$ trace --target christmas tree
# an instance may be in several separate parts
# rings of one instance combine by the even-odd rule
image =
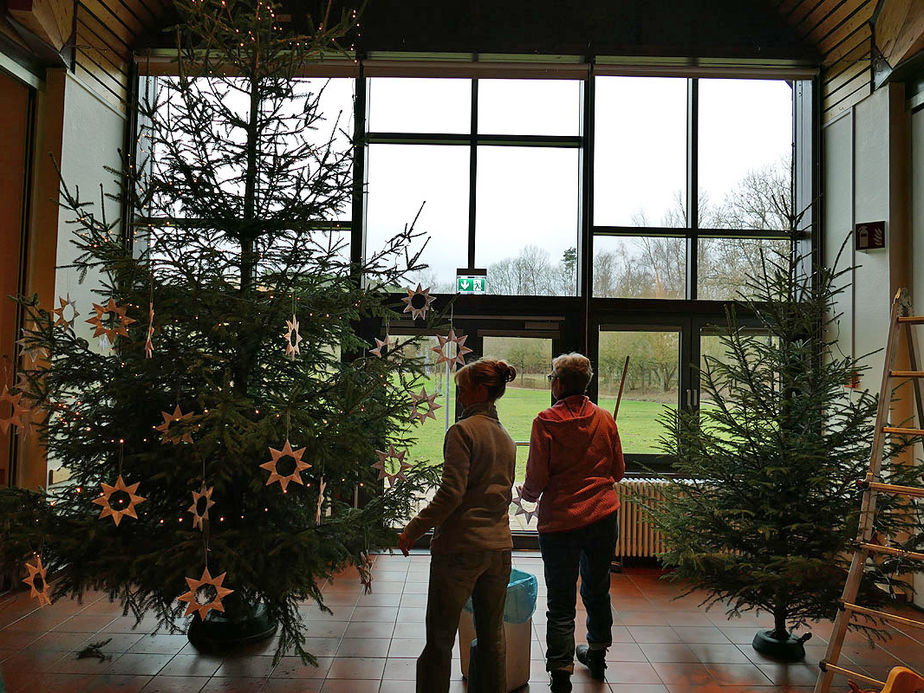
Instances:
[[[664,449],[675,458],[677,477],[670,481],[665,502],[649,509],[669,546],[662,559],[674,577],[708,593],[707,604],[722,604],[731,615],[753,609],[770,614],[774,629],[755,638],[755,648],[766,642],[782,642],[781,647],[766,646],[781,656],[805,656],[801,643],[790,638],[790,629],[836,614],[857,529],[860,507],[860,483],[868,471],[878,397],[864,390],[849,390],[859,366],[837,349],[839,279],[846,272],[812,264],[812,257],[792,253],[763,258],[763,273],[748,280],[748,296],[739,307],[756,317],[757,327],[742,324],[735,309],[728,310],[721,357],[707,356],[700,374],[704,400],[711,401],[697,412],[670,412],[665,419]],[[877,522],[880,537],[911,550],[924,542],[919,518],[899,501],[881,494]],[[864,584],[864,599],[878,601],[887,593],[875,585],[897,587],[909,565],[892,560],[868,564]],[[900,463],[897,457],[909,441],[896,440],[888,447],[882,475],[893,483],[906,484],[921,473]],[[877,632],[877,623],[859,623],[872,634]]]
[[[79,307],[95,332],[91,341],[77,335],[71,307],[63,301],[56,312],[29,299],[25,345],[37,359],[13,391],[28,401],[50,457],[62,461],[71,472],[71,483],[48,493],[8,495],[3,558],[57,575],[52,597],[104,590],[137,617],[150,612],[169,629],[212,622],[220,611],[232,622],[259,611],[281,629],[278,655],[289,650],[306,657],[299,604],[308,599],[323,605],[321,586],[332,573],[353,564],[367,582],[369,550],[395,544],[395,526],[410,514],[417,497],[439,478],[433,466],[407,464],[402,449],[413,440],[413,420],[429,402],[415,396],[422,359],[388,339],[376,349],[358,333],[358,325],[378,325],[406,306],[380,287],[402,285],[406,273],[419,270],[420,234],[410,225],[360,265],[352,262],[338,223],[351,200],[353,146],[342,146],[343,122],[319,112],[320,88],[298,76],[325,51],[335,51],[356,22],[356,13],[307,21],[312,32],[296,36],[282,26],[271,3],[203,0],[178,3],[177,76],[160,80],[139,108],[138,155],[125,157],[119,219],[112,219],[62,180],[61,204],[74,215],[77,272],[98,284],[96,305]],[[414,294],[405,301],[419,319],[427,319],[428,297]]]

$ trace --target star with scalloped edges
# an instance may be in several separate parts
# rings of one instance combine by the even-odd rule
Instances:
[[[30,587],[30,598],[37,598],[41,608],[51,603],[48,591],[49,588],[46,576],[48,570],[42,564],[41,557],[36,555],[34,564],[27,561],[26,566],[29,573],[28,577],[22,581]]]
[[[293,451],[289,440],[287,439],[282,449],[278,450],[270,447],[271,460],[260,465],[260,467],[269,471],[270,475],[266,482],[266,486],[277,481],[285,494],[289,481],[304,485],[300,472],[312,468],[310,464],[303,461],[302,457],[306,449],[305,447]],[[280,460],[285,457],[290,457],[294,460],[295,468],[289,475],[283,475],[279,474],[277,466]]]
[[[376,344],[376,348],[370,350],[370,352],[379,358],[383,358],[396,343],[396,340],[391,339],[387,334],[384,341],[374,338]],[[383,355],[383,348],[385,352]]]
[[[411,312],[412,321],[418,318],[425,319],[431,303],[435,301],[437,297],[429,296],[430,288],[424,289],[419,282],[416,289],[417,290],[407,289],[408,296],[400,299],[407,304],[403,311],[405,313]],[[422,299],[424,304],[420,307],[416,307],[414,303],[415,298]]]
[[[414,466],[404,461],[407,451],[397,452],[392,444],[387,451],[376,450],[379,460],[371,466],[379,471],[379,480],[388,479],[390,485],[394,486],[398,480],[406,480],[405,472]],[[393,473],[388,472],[388,461],[393,460],[394,465],[397,465],[397,471]]]
[[[435,399],[439,396],[438,393],[428,394],[424,386],[419,394],[411,393],[411,397],[413,401],[413,406],[410,418],[412,420],[416,419],[422,425],[428,417],[435,420],[435,410],[443,406],[436,403]],[[423,402],[428,409],[424,410],[419,409]]]
[[[206,487],[203,480],[199,491],[192,491],[193,502],[191,506],[187,509],[193,516],[193,528],[197,528],[201,531],[204,531],[204,522],[208,520],[208,513],[210,508],[215,505],[215,501],[210,500],[215,487]],[[200,514],[199,509],[199,501],[205,499],[204,508]]]
[[[116,526],[120,524],[122,517],[127,516],[137,519],[136,506],[147,499],[136,494],[140,481],[127,486],[120,474],[115,485],[101,484],[102,491],[99,497],[91,501],[102,507],[99,517],[101,519],[111,516]],[[124,492],[130,497],[126,508],[113,509],[111,505],[111,495],[116,492]]]
[[[58,299],[60,304],[58,308],[53,309],[52,313],[56,318],[54,324],[56,326],[64,327],[72,329],[77,318],[80,314],[76,309],[76,304],[71,299],[68,292],[65,299],[59,296]],[[66,317],[65,312],[70,308],[70,318]]]
[[[6,417],[0,417],[0,430],[6,435],[11,425],[23,430],[26,428],[22,418],[29,409],[20,403],[23,396],[23,392],[17,392],[15,395],[10,393],[8,386],[4,385],[3,391],[0,395],[0,403],[8,403],[10,406],[10,415]]]
[[[126,316],[127,307],[117,305],[112,297],[105,305],[93,304],[93,308],[96,314],[91,318],[85,321],[95,327],[93,337],[106,336],[110,344],[114,344],[116,337],[120,335],[128,338],[127,326],[135,322],[134,318],[130,318]],[[112,314],[117,321],[114,326],[108,327],[103,323],[104,317],[108,314]]]
[[[514,516],[525,515],[528,524],[538,512],[538,505],[536,509],[530,511],[523,507],[524,500],[519,494],[511,500],[513,505],[517,506],[517,510]]]
[[[473,352],[471,349],[464,346],[467,336],[457,337],[452,328],[446,336],[438,335],[439,347],[432,347],[431,351],[438,353],[439,357],[436,363],[437,365],[444,362],[449,362],[451,371],[455,369],[456,365],[465,365],[465,355]],[[455,356],[446,356],[445,349],[450,342],[456,344],[456,352]]]
[[[173,413],[162,411],[164,422],[153,429],[163,432],[162,443],[170,442],[176,444],[183,442],[192,443],[193,441],[188,427],[179,435],[174,434],[171,430],[173,424],[178,423],[191,422],[195,415],[191,412],[183,414],[178,404],[176,405]]]
[[[286,341],[285,353],[291,360],[295,360],[296,356],[300,355],[300,344],[303,339],[299,332],[299,323],[295,314],[293,314],[292,319],[286,321],[286,330],[282,336]]]
[[[21,348],[21,356],[30,360],[32,367],[41,360],[47,360],[49,356],[49,349],[36,343],[36,339],[30,336],[26,329],[22,327],[21,334],[21,338],[15,342]]]
[[[188,616],[194,613],[198,613],[200,619],[204,621],[209,611],[213,610],[224,613],[222,599],[235,591],[222,586],[226,573],[221,574],[213,578],[206,567],[200,579],[185,577],[189,590],[177,599],[188,604],[184,616]],[[209,601],[200,604],[198,593],[201,587],[211,586],[215,593]]]

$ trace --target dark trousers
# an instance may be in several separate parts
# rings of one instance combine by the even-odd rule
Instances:
[[[431,559],[426,620],[426,646],[417,661],[417,693],[445,693],[449,689],[452,651],[455,641],[462,609],[468,598],[472,597],[475,632],[478,640],[477,655],[479,661],[470,663],[470,672],[475,672],[477,680],[469,680],[469,690],[479,693],[507,693],[506,680],[506,644],[503,621],[507,588],[511,571],[511,551],[506,550],[440,554],[434,554]],[[470,643],[460,643],[460,647],[469,647]]]
[[[575,649],[576,585],[579,572],[581,579],[581,597],[587,612],[587,641],[591,648],[608,648],[612,643],[612,630],[613,618],[610,601],[610,566],[618,533],[617,514],[613,513],[604,519],[582,528],[563,532],[540,533],[539,540],[547,589],[547,670],[572,669]]]

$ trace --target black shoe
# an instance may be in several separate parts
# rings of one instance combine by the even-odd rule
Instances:
[[[571,693],[572,689],[571,678],[571,672],[559,669],[550,672],[551,676],[550,688],[552,693]]]
[[[576,656],[579,662],[587,666],[593,679],[603,681],[605,678],[605,671],[606,665],[605,658],[606,650],[602,649],[590,649],[586,644],[579,644],[576,649]]]

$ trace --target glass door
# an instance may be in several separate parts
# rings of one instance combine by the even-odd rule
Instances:
[[[615,410],[620,385],[627,356],[629,360],[622,395],[616,417],[628,471],[641,471],[658,466],[658,458],[663,454],[657,441],[666,431],[660,420],[667,410],[680,406],[681,376],[681,330],[677,328],[601,326],[598,336],[597,375],[598,404],[611,412]]]

